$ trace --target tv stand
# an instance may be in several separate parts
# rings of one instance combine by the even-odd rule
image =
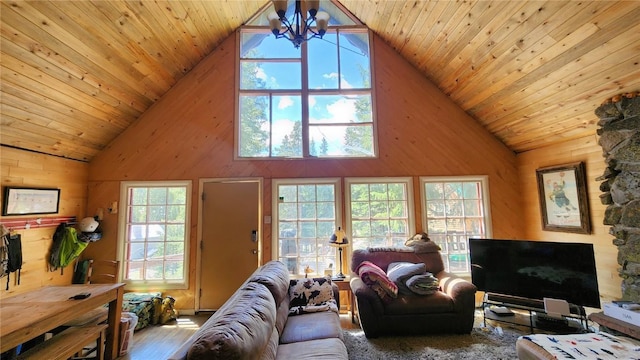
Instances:
[[[572,304],[569,305],[570,314],[558,317],[549,315],[545,311],[544,302],[540,300],[512,296],[508,295],[491,293],[485,293],[482,306],[483,312],[483,318],[485,327],[488,319],[490,320],[528,327],[532,333],[537,329],[540,330],[562,334],[581,333],[587,332],[588,327],[586,313],[584,307]]]

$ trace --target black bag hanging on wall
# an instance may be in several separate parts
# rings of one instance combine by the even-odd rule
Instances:
[[[8,234],[3,237],[3,246],[6,250],[6,269],[7,281],[6,290],[9,290],[10,277],[9,274],[13,272],[17,272],[17,284],[20,285],[20,276],[22,264],[22,259],[21,234]]]

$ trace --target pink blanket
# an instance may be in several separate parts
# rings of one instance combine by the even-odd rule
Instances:
[[[388,278],[387,274],[378,266],[368,261],[364,261],[356,268],[356,272],[360,277],[364,283],[368,285],[383,299],[387,297],[396,298],[398,293],[398,288],[396,284]]]

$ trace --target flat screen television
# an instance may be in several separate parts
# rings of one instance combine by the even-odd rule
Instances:
[[[540,300],[547,298],[562,299],[572,304],[588,307],[600,308],[600,302],[593,245],[584,243],[567,243],[540,241],[485,239],[469,238],[472,283],[481,291]]]

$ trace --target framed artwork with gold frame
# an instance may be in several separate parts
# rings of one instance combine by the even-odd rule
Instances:
[[[536,171],[543,230],[589,234],[591,230],[586,184],[585,166],[583,162],[568,164],[537,169]]]

